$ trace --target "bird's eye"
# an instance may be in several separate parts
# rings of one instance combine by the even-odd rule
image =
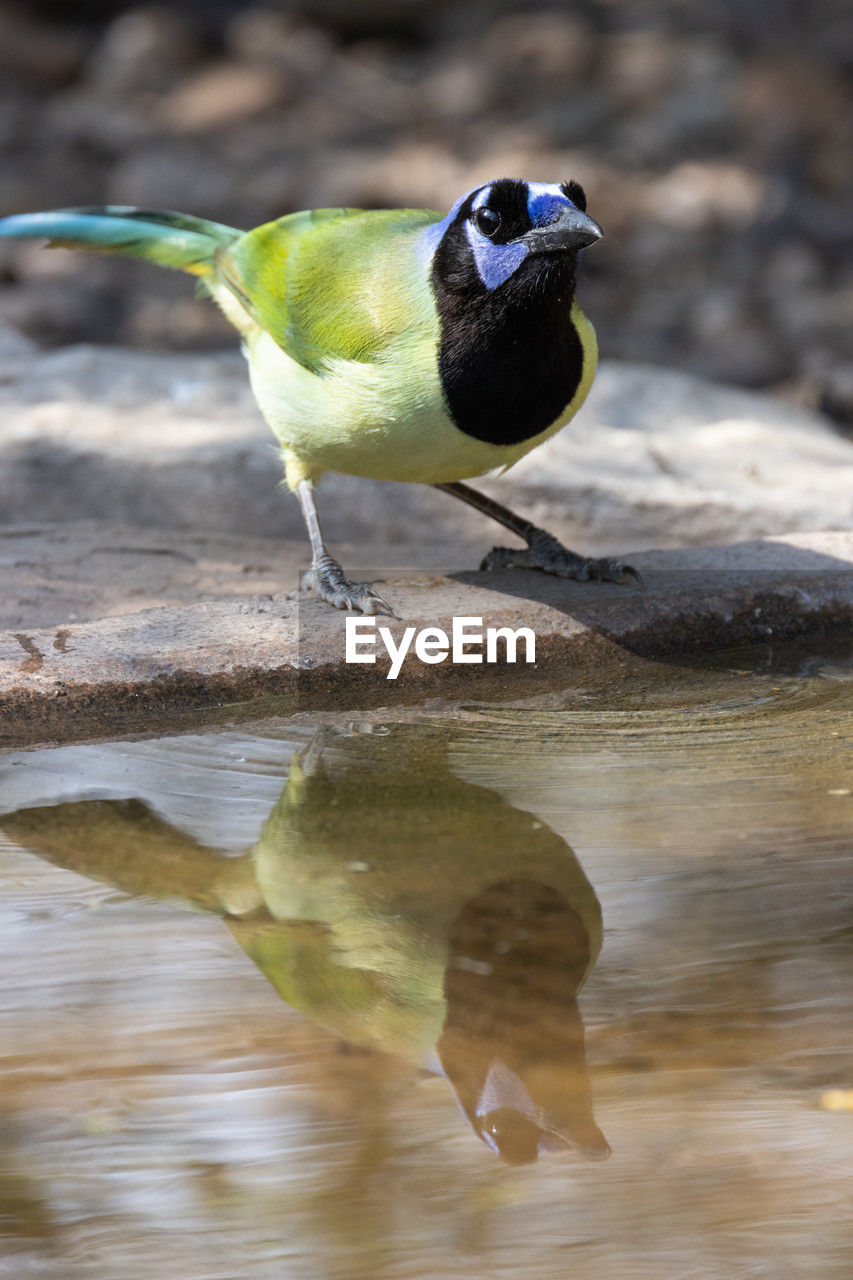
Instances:
[[[478,208],[474,213],[474,221],[477,229],[487,236],[493,236],[497,231],[501,222],[501,217],[497,212],[487,207]]]

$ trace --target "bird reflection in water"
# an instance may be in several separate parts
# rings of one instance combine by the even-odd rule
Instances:
[[[385,736],[365,734],[319,739],[293,758],[286,783],[254,846],[241,856],[225,856],[170,824],[138,799],[88,799],[21,809],[0,819],[6,834],[36,855],[127,892],[179,901],[221,916],[242,948],[290,1006],[353,1044],[397,1054],[447,1078],[472,1129],[509,1163],[529,1163],[545,1153],[573,1151],[595,1158],[609,1154],[608,1144],[594,1121],[578,995],[601,948],[599,901],[566,841],[532,815],[513,807],[495,792],[455,777],[448,762],[452,739],[444,729],[397,729]],[[80,789],[92,795],[89,776]]]

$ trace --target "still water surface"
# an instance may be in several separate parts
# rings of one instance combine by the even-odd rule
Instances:
[[[243,1280],[471,1277],[687,1280],[735,1276],[840,1280],[853,1274],[853,1082],[851,1034],[853,662],[847,655],[734,654],[703,670],[659,664],[644,674],[511,709],[477,705],[403,724],[366,719],[318,728],[271,719],[230,731],[14,754],[0,758],[0,932],[0,1276],[73,1280]]]

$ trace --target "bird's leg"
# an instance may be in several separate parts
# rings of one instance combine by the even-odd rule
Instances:
[[[496,547],[489,552],[480,564],[481,570],[515,567],[535,568],[558,576],[582,581],[594,580],[641,585],[642,580],[639,573],[630,566],[617,560],[586,558],[568,549],[549,533],[517,515],[492,499],[466,485],[457,482],[434,485],[435,487],[460,499],[496,521],[524,540],[528,547],[516,549]]]
[[[353,583],[347,579],[340,563],[330,556],[323,541],[310,482],[302,479],[295,488],[307,529],[312,549],[312,566],[303,576],[301,584],[303,590],[315,590],[322,599],[339,609],[346,609],[365,614],[380,613],[395,616],[390,606],[365,583]]]

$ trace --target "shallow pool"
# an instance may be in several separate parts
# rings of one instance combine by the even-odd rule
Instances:
[[[383,721],[381,715],[260,722],[214,732],[0,756],[0,931],[0,1276],[91,1280],[280,1280],[284,1276],[360,1280],[446,1277],[701,1280],[730,1276],[847,1278],[853,1269],[853,1083],[851,1039],[853,661],[844,649],[726,654],[707,664],[649,664],[642,671],[515,707],[463,706]]]

